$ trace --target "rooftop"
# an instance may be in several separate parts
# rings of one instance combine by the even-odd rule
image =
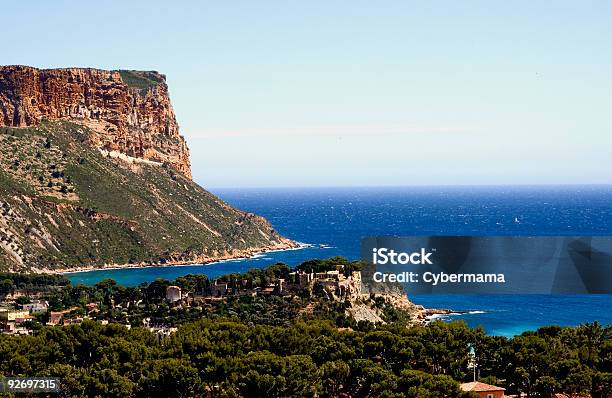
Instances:
[[[505,391],[504,388],[475,381],[475,382],[464,383],[459,386],[463,391],[470,392],[470,391],[477,392],[501,391]]]

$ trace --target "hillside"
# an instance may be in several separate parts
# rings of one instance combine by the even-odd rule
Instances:
[[[48,89],[49,77],[36,81],[34,89],[13,74],[8,80],[5,67],[0,70],[0,123],[0,139],[0,270],[31,271],[93,268],[108,265],[148,265],[209,262],[213,260],[248,255],[256,251],[292,247],[296,244],[278,235],[265,219],[233,208],[191,181],[187,147],[178,130],[169,102],[160,103],[161,97],[154,100],[155,89],[167,94],[164,81],[155,73],[117,72],[118,80],[110,88],[87,80],[66,88],[64,92]],[[79,112],[53,113],[71,101],[79,102]],[[115,92],[121,88],[131,100],[121,104],[110,100],[122,97]],[[104,89],[108,94],[96,105],[94,91]],[[83,70],[85,78],[91,70]]]

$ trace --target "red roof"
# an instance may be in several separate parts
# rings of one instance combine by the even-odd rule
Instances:
[[[459,386],[463,391],[470,392],[468,391],[481,392],[502,391],[506,390],[504,388],[479,382],[475,381],[476,382],[464,383]]]

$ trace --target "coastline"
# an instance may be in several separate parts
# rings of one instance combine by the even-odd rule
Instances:
[[[435,321],[437,319],[442,319],[446,316],[456,314],[460,314],[449,309],[431,308],[425,308],[422,306],[419,307],[423,308],[416,312],[414,318],[417,323],[424,326],[431,322]]]
[[[168,266],[176,267],[196,265],[205,265],[222,261],[247,259],[252,258],[265,253],[284,251],[299,250],[313,246],[311,245],[286,239],[279,243],[261,248],[246,249],[237,251],[219,256],[208,257],[208,256],[197,257],[191,260],[180,259],[176,260],[168,260],[164,262],[150,262],[130,263],[124,264],[114,263],[98,265],[86,265],[73,267],[53,269],[41,268],[33,268],[31,273],[54,274],[69,274],[101,270],[111,270],[139,268],[170,267]]]

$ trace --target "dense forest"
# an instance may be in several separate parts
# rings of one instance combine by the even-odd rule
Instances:
[[[299,321],[285,327],[251,324],[229,319],[205,319],[185,324],[172,336],[162,339],[142,328],[129,328],[115,324],[103,325],[93,320],[65,327],[42,328],[33,336],[0,336],[0,373],[7,375],[56,376],[62,378],[63,396],[138,397],[186,397],[190,396],[249,397],[433,397],[469,397],[459,389],[457,381],[470,381],[472,372],[468,368],[470,348],[475,349],[481,379],[505,386],[510,391],[525,391],[532,397],[549,397],[552,391],[581,392],[604,398],[611,389],[612,344],[610,329],[593,324],[572,328],[549,327],[511,339],[485,336],[481,330],[470,329],[462,323],[433,323],[425,327],[407,327],[395,324],[364,327],[359,330],[338,329],[331,321]]]
[[[412,326],[398,313],[388,311],[385,324],[352,321],[345,316],[343,303],[326,302],[312,294],[299,297],[232,297],[195,307],[174,306],[164,301],[162,293],[169,282],[161,280],[134,288],[120,286],[108,280],[93,286],[72,286],[61,276],[41,280],[24,277],[14,282],[8,274],[2,276],[4,285],[39,290],[48,282],[51,304],[59,308],[95,300],[102,306],[94,319],[67,326],[38,326],[32,336],[0,335],[0,376],[54,376],[62,378],[62,392],[52,396],[77,397],[399,397],[429,398],[474,396],[460,390],[459,383],[473,380],[474,373],[480,381],[505,387],[507,394],[526,393],[528,397],[550,397],[553,392],[590,394],[596,398],[607,397],[612,389],[612,327],[594,323],[571,328],[550,326],[509,339],[497,336],[487,336],[482,329],[471,329],[461,322],[433,322],[426,326]],[[179,326],[176,333],[163,337],[137,324],[143,316],[156,317]],[[189,291],[205,288],[210,282],[202,275],[182,277],[173,282]],[[283,265],[278,264],[268,269],[251,271],[254,278],[273,278],[288,271]],[[146,302],[145,307],[116,308],[116,304],[135,300]],[[314,267],[326,267],[320,263],[309,263]],[[99,319],[106,319],[111,322],[105,326]],[[124,326],[130,320],[131,328]]]

